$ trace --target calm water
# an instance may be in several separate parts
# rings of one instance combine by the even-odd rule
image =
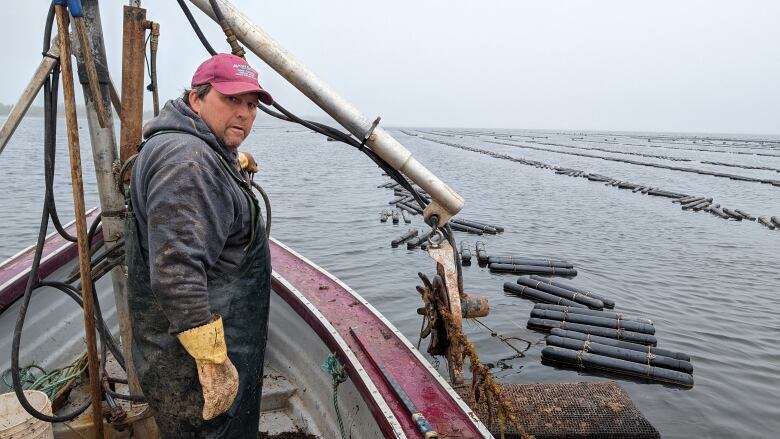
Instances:
[[[492,313],[482,321],[504,335],[521,337],[535,343],[524,358],[506,360],[508,367],[494,369],[501,381],[521,383],[616,379],[664,437],[775,437],[780,429],[780,267],[780,233],[754,223],[725,221],[708,214],[684,212],[668,199],[646,196],[447,146],[390,130],[421,161],[466,198],[463,217],[505,226],[505,234],[480,237],[490,254],[555,257],[573,262],[580,273],[571,283],[595,290],[617,301],[616,310],[648,317],[655,321],[659,346],[691,354],[696,385],[690,390],[614,376],[584,373],[540,364],[544,334],[525,329],[532,302],[503,295],[502,283],[515,277],[494,275],[476,265],[463,268],[468,293],[489,295]],[[434,272],[434,264],[423,252],[390,247],[389,242],[410,227],[377,221],[393,192],[375,187],[387,181],[373,163],[351,148],[297,128],[261,120],[245,146],[260,162],[259,180],[271,197],[274,213],[272,234],[344,280],[381,310],[414,343],[421,323],[414,310],[421,303],[415,289],[417,271]],[[780,215],[780,187],[489,143],[495,130],[424,129],[424,136],[688,193],[710,196],[724,206],[764,215]],[[778,144],[755,145],[688,142],[639,138],[617,133],[583,134],[529,133],[547,138],[512,137],[512,142],[566,152],[579,152],[780,180],[780,173],[702,164],[701,160],[780,168],[780,157],[727,153],[751,151],[780,155]],[[34,241],[43,193],[41,119],[27,119],[0,157],[0,258],[5,259]],[[496,363],[512,353],[482,328],[468,324],[466,329],[484,361]],[[62,218],[72,218],[64,126],[60,127],[57,194]],[[97,202],[86,128],[82,129],[88,206]],[[531,143],[530,141],[688,158],[694,161],[684,162]],[[475,243],[476,236],[458,234],[457,239]],[[527,131],[502,131],[498,134],[530,135]],[[470,135],[441,136],[429,133],[465,133]],[[414,216],[412,226],[421,227],[421,219]]]

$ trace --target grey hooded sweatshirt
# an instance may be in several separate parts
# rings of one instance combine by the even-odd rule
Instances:
[[[234,169],[238,166],[237,151],[226,148],[213,134],[202,119],[180,98],[167,103],[158,116],[144,126],[143,135],[145,139],[160,131],[173,130],[178,132],[158,134],[145,143],[133,167],[130,192],[141,246],[150,268],[151,286],[154,294],[169,321],[169,332],[175,334],[209,322],[212,316],[208,299],[208,281],[236,268],[241,262],[251,235],[252,220],[249,202],[237,183],[231,177],[217,154],[221,154]]]

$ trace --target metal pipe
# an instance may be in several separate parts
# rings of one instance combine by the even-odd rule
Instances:
[[[74,17],[73,22],[81,49],[83,55],[85,68],[88,79],[90,93],[94,100],[99,102],[103,101],[96,69],[89,43],[86,27],[83,16],[78,17]],[[108,122],[107,109],[101,105],[96,105],[98,120],[102,129],[105,128]]]
[[[57,35],[52,40],[50,49],[41,61],[27,86],[24,90],[16,105],[14,105],[8,117],[0,130],[0,155],[5,147],[40,90],[52,69],[58,60],[60,52]]]
[[[114,166],[118,159],[117,146],[114,130],[113,116],[107,100],[109,81],[101,82],[103,100],[99,102],[93,99],[85,99],[93,156],[94,165],[102,215],[103,239],[108,248],[112,246],[124,236],[124,213],[125,207],[123,194],[119,192],[115,181]],[[127,283],[126,274],[120,266],[111,271],[113,290],[117,311],[122,349],[126,361],[125,368],[127,373],[130,391],[134,395],[143,395],[132,360],[132,333],[127,302]],[[90,46],[99,74],[103,73],[107,79],[107,63],[98,0],[82,0],[82,7],[86,21],[87,32],[90,39]],[[158,438],[158,431],[153,418],[146,418],[133,423],[133,433],[139,437]],[[96,104],[105,106],[109,119],[107,126],[103,128],[98,124]],[[83,59],[77,54],[78,68],[83,68]],[[84,90],[85,98],[89,93],[89,89],[85,85]]]
[[[217,0],[222,13],[236,36],[245,46],[354,135],[361,140],[369,133],[366,145],[394,168],[402,172],[433,197],[433,201],[425,210],[425,219],[429,222],[431,215],[437,215],[439,224],[444,224],[463,207],[464,199],[415,159],[408,150],[381,127],[376,127],[373,132],[370,131],[373,121],[367,118],[349,102],[338,94],[296,58],[230,3],[225,0]],[[189,0],[197,7],[216,21],[216,18],[208,0]]]
[[[95,429],[95,437],[103,437],[102,396],[94,319],[94,305],[93,284],[91,274],[89,246],[87,239],[86,212],[84,204],[83,182],[78,129],[78,123],[76,117],[75,95],[69,38],[61,38],[59,41],[65,111],[69,151],[75,219],[77,230],[77,237],[84,319],[85,334],[87,349],[90,394],[92,402],[92,419]],[[68,12],[64,6],[56,5],[55,10],[59,33],[68,34]]]
[[[121,93],[121,100],[122,114],[120,126],[120,155],[122,163],[137,152],[136,147],[141,142],[142,132],[143,105],[144,91],[143,83],[144,79],[144,59],[145,51],[144,46],[146,13],[146,9],[123,6],[122,74]],[[126,184],[129,180],[129,172],[125,179]]]

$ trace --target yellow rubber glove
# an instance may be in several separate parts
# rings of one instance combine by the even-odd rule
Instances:
[[[204,400],[202,415],[204,420],[209,420],[227,411],[233,402],[237,394],[239,379],[237,371],[227,355],[223,324],[221,316],[217,316],[209,323],[180,333],[176,336],[187,352],[195,359]]]

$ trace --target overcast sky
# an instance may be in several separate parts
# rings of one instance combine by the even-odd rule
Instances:
[[[754,1],[519,1],[397,1],[390,2],[293,0],[289,1],[234,0],[234,4],[371,119],[378,114],[388,126],[482,127],[703,132],[722,133],[780,133],[780,1]],[[3,67],[0,71],[0,103],[14,103],[40,60],[41,38],[49,1],[32,0],[7,4],[0,18],[0,39],[3,43]],[[162,101],[175,96],[188,84],[196,67],[207,56],[174,0],[144,0],[149,18],[162,23],[158,66]],[[320,111],[252,54],[248,60],[259,70],[263,84],[281,104],[300,114],[312,115]],[[102,0],[101,8],[111,73],[118,86],[121,76],[121,21],[123,0]],[[230,51],[218,27],[194,6],[190,7],[217,51]]]

